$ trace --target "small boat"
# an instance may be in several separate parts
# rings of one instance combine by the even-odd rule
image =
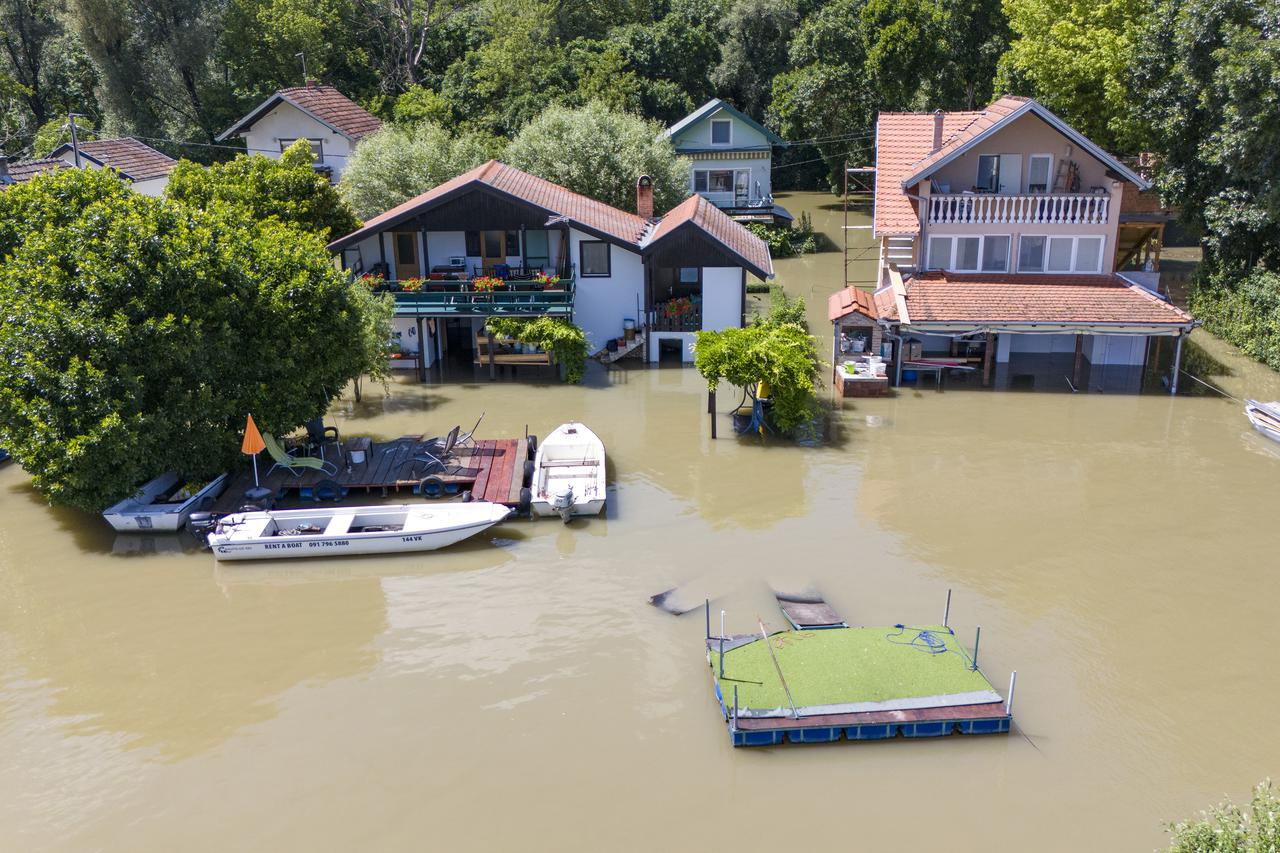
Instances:
[[[367,506],[247,512],[231,514],[220,519],[206,540],[218,560],[242,560],[377,554],[434,550],[445,547],[477,534],[507,518],[511,510],[499,504],[478,501],[452,504]]]
[[[183,481],[176,472],[168,472],[142,486],[135,494],[104,511],[102,516],[118,532],[150,531],[175,532],[181,530],[193,512],[207,509],[226,487],[229,478],[226,473],[204,484],[194,484]]]
[[[1247,416],[1256,430],[1276,441],[1280,441],[1280,401],[1265,403],[1247,399],[1245,410]]]
[[[604,446],[601,440],[583,424],[574,422],[561,425],[543,439],[536,451],[531,512],[538,516],[558,515],[567,523],[572,517],[598,515],[606,504],[606,463]]]

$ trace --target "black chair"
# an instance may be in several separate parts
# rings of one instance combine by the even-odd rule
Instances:
[[[323,418],[316,418],[306,423],[308,449],[318,449],[320,458],[325,461],[325,447],[328,442],[332,441],[337,447],[339,458],[342,458],[342,452],[340,434],[337,427],[324,425]]]

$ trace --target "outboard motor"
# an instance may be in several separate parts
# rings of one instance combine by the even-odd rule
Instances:
[[[552,496],[552,507],[560,516],[565,524],[571,520],[574,500],[574,495],[572,486],[567,483],[558,487]]]
[[[217,519],[212,512],[195,512],[190,515],[186,524],[186,529],[203,547],[208,548],[208,535],[217,528]]]

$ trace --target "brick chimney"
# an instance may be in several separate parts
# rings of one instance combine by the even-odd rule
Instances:
[[[931,153],[936,152],[942,147],[943,137],[944,112],[939,109],[934,111],[933,116],[933,136]]]
[[[650,222],[654,216],[653,188],[652,179],[646,175],[641,175],[636,182],[636,209],[638,216]]]

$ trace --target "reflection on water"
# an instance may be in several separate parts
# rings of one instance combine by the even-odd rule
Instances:
[[[485,411],[481,435],[543,434],[565,419],[588,422],[610,448],[610,506],[606,519],[503,523],[485,538],[433,555],[218,567],[208,553],[119,539],[94,518],[46,509],[14,466],[0,475],[0,849],[348,849],[507,848],[652,850],[654,823],[683,847],[792,845],[798,824],[811,844],[896,848],[990,849],[1064,850],[1082,847],[1063,827],[1082,814],[1109,849],[1149,849],[1161,844],[1160,825],[1276,771],[1280,747],[1258,736],[1280,695],[1265,676],[1276,664],[1267,626],[1280,581],[1273,572],[1280,453],[1250,430],[1238,407],[1222,398],[908,390],[893,399],[841,401],[831,443],[809,449],[734,438],[723,415],[718,440],[708,438],[705,385],[691,370],[607,370],[594,365],[585,388],[507,383],[424,387],[400,382],[334,406],[342,432],[386,438],[471,424]],[[651,594],[676,585],[726,611],[729,630],[751,630],[757,617],[781,625],[768,589],[816,585],[853,624],[936,621],[952,588],[952,622],[964,638],[983,625],[981,661],[996,685],[1020,671],[1016,736],[732,752],[713,701],[701,648],[702,614],[673,617],[645,604]],[[841,255],[837,252],[777,263],[786,289],[807,296],[812,328],[830,350],[824,298],[841,284]],[[1280,398],[1277,377],[1197,332],[1213,380],[1234,395]],[[782,202],[838,239],[842,215],[827,196],[794,196]]]

